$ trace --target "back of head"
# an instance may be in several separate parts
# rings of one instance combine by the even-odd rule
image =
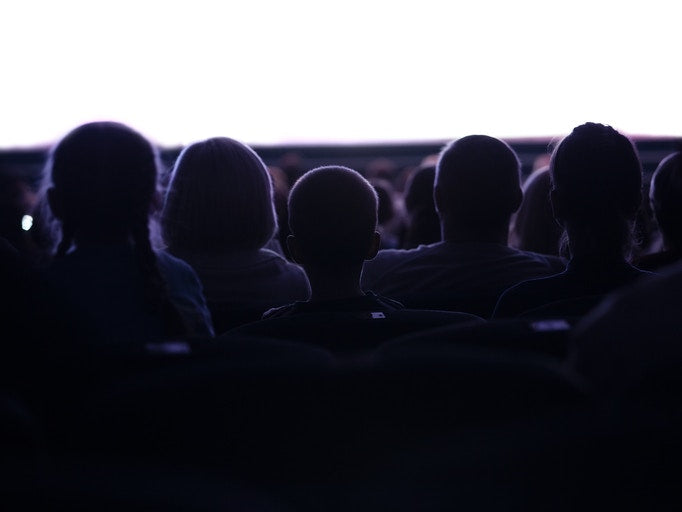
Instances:
[[[404,201],[408,216],[408,224],[402,248],[412,248],[422,244],[430,244],[441,240],[441,233],[440,220],[436,211],[434,201],[434,185],[436,169],[435,165],[425,165],[416,169],[409,177],[406,186]]]
[[[251,148],[233,139],[219,137],[192,144],[183,150],[175,163],[168,189],[162,216],[163,235],[171,250],[198,251],[224,251],[257,249],[263,247],[273,235],[277,226],[274,210],[271,178],[263,162]]]
[[[497,229],[508,224],[510,216],[519,206],[522,195],[520,187],[520,163],[518,157],[509,145],[498,139],[483,135],[472,135],[453,141],[442,151],[437,165],[435,181],[435,194],[436,206],[442,222],[450,222],[468,226],[471,231]]]
[[[370,250],[375,239],[375,232],[377,225],[377,194],[367,180],[354,170],[339,166],[328,166],[311,170],[298,180],[291,191],[289,199],[289,224],[292,233],[295,237],[300,254],[299,258],[304,266],[312,266],[326,268],[343,268],[361,265]]]
[[[166,283],[159,269],[156,255],[151,246],[149,226],[149,215],[157,184],[158,164],[157,152],[147,139],[127,126],[111,122],[96,122],[83,125],[72,131],[57,144],[51,153],[47,169],[52,188],[48,190],[50,205],[56,217],[61,221],[62,237],[57,253],[58,257],[64,256],[74,240],[80,244],[83,240],[98,243],[132,243],[141,273],[145,298],[150,311],[162,316],[167,335],[184,334],[185,328],[184,321],[169,297]]]
[[[632,245],[632,223],[641,203],[642,167],[636,150],[631,140],[611,127],[595,123],[587,123],[577,127],[557,145],[553,152],[550,163],[552,186],[552,203],[555,215],[568,231],[571,250],[574,255],[578,244],[591,252],[626,252]]]
[[[65,253],[75,236],[96,237],[105,240],[108,236],[117,237],[135,235],[144,232],[141,236],[148,237],[148,219],[150,208],[156,188],[158,158],[155,149],[142,135],[122,124],[110,122],[95,122],[80,126],[69,133],[53,148],[47,166],[48,185],[54,187],[51,204],[55,214],[61,221],[62,237],[59,253]]]
[[[378,222],[380,225],[384,225],[390,222],[395,217],[394,194],[394,188],[388,180],[379,178],[374,178],[369,181],[376,191],[378,199]]]
[[[631,140],[611,127],[595,123],[587,123],[577,127],[557,145],[551,157],[550,168],[553,191],[565,198],[561,212],[565,220],[589,222],[596,221],[595,216],[606,217],[632,218],[641,204],[642,167],[636,150]]]
[[[433,190],[435,178],[436,167],[433,165],[426,165],[418,168],[411,174],[407,181],[405,193],[405,206],[408,213],[410,214],[423,209],[436,211],[433,198]]]
[[[551,187],[549,167],[545,166],[533,172],[525,181],[523,187],[524,194],[522,203],[515,217],[510,234],[510,244],[518,249],[546,254],[558,255],[562,230],[554,218],[550,201],[550,191]]]
[[[650,199],[654,213],[665,242],[669,246],[682,247],[682,152],[677,152],[668,156],[661,161],[654,173],[651,180]]]

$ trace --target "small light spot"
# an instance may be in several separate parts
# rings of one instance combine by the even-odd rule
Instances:
[[[33,224],[33,217],[29,215],[24,215],[22,218],[21,222],[21,226],[24,231],[29,231],[31,228]]]

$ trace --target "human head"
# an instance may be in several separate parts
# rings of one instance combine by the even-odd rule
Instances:
[[[554,218],[550,201],[550,195],[551,183],[548,165],[535,170],[525,181],[523,185],[523,201],[515,217],[511,228],[510,239],[510,245],[522,250],[554,255],[559,255],[562,230]]]
[[[682,152],[676,152],[664,158],[659,164],[652,177],[649,197],[654,214],[667,247],[682,248]]]
[[[262,247],[272,238],[277,226],[274,210],[271,178],[263,162],[253,150],[244,144],[230,138],[218,137],[194,143],[183,149],[174,166],[167,192],[161,220],[164,239],[171,250],[212,252],[257,249]]]
[[[374,188],[358,172],[343,166],[326,166],[311,170],[301,177],[292,188],[289,198],[289,223],[292,234],[289,240],[290,249],[295,259],[305,267],[323,268],[331,270],[361,269],[363,261],[371,258],[376,254],[379,244],[379,236],[376,232],[378,199]]]
[[[61,224],[62,238],[57,255],[65,254],[74,239],[85,238],[96,238],[100,239],[132,237],[139,241],[149,239],[148,219],[157,184],[158,164],[157,152],[150,142],[137,132],[122,124],[111,122],[93,122],[78,127],[65,136],[52,150],[46,168],[47,192],[51,210]]]
[[[516,154],[509,145],[498,139],[483,135],[470,135],[454,141],[446,146],[441,153],[437,164],[434,191],[435,204],[440,218],[445,238],[449,237],[448,231],[466,232],[470,236],[476,237],[480,234],[484,237],[495,232],[503,232],[505,240],[510,217],[519,207],[522,197],[520,182],[520,163]]]
[[[375,190],[378,198],[378,224],[383,226],[389,223],[395,216],[394,195],[394,189],[392,185],[387,179],[375,178],[374,179],[368,180]]]
[[[436,212],[434,201],[434,186],[436,165],[421,165],[414,170],[408,179],[406,184],[404,200],[408,218],[408,225],[403,248],[409,248],[416,247],[421,244],[428,244],[440,241],[441,237],[440,221]]]
[[[551,198],[555,217],[567,230],[571,247],[574,251],[576,238],[591,238],[591,245],[598,244],[602,246],[594,250],[626,250],[631,244],[632,223],[641,203],[642,169],[637,152],[631,140],[611,127],[595,123],[587,123],[577,127],[555,147],[550,162],[550,169],[552,185]]]

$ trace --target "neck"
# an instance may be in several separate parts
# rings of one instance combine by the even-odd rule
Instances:
[[[619,234],[612,231],[595,229],[597,230],[574,229],[571,225],[566,225],[566,231],[568,236],[571,259],[576,258],[580,259],[585,258],[616,262],[627,261],[623,238]]]
[[[312,292],[310,301],[321,301],[342,299],[363,296],[364,294],[360,286],[360,278],[361,268],[352,270],[342,269],[322,269],[307,267],[304,267],[309,280]]]

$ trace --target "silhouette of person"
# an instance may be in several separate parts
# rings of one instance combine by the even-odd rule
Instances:
[[[440,220],[442,241],[408,250],[384,250],[365,265],[362,281],[364,287],[398,300],[408,307],[468,312],[484,317],[491,316],[498,295],[505,289],[521,281],[535,277],[550,275],[563,269],[563,261],[559,258],[513,249],[507,245],[510,217],[518,208],[523,197],[520,182],[520,162],[513,150],[504,141],[483,135],[472,135],[457,140],[447,145],[442,152],[437,165],[434,188],[434,200]]]
[[[360,277],[364,262],[376,255],[380,244],[380,235],[377,231],[377,216],[378,200],[376,191],[369,182],[353,169],[340,166],[326,166],[311,170],[298,180],[291,191],[289,199],[289,222],[291,233],[288,239],[289,249],[295,260],[301,264],[307,274],[312,290],[310,301],[293,303],[267,312],[263,318],[271,318],[311,311],[391,311],[403,308],[400,304],[371,293],[365,293],[360,286]]]
[[[663,250],[658,252],[641,257],[637,262],[637,266],[642,269],[654,271],[677,262],[682,259],[682,152],[675,152],[662,160],[652,176],[649,194],[651,206],[663,240]]]
[[[411,174],[407,182],[404,200],[408,218],[407,227],[402,246],[403,249],[411,249],[423,244],[435,243],[441,241],[441,228],[433,197],[433,192],[436,170],[436,165],[426,165],[418,168]]]
[[[640,159],[632,142],[613,128],[601,124],[587,123],[577,127],[557,145],[551,157],[550,168],[552,181],[551,200],[555,217],[566,231],[569,243],[570,260],[565,271],[555,276],[527,281],[507,290],[500,298],[495,311],[495,317],[509,317],[524,314],[581,316],[594,306],[602,296],[621,286],[631,283],[646,273],[629,264],[626,258],[633,243],[632,232],[635,218],[641,202],[642,172]]]
[[[50,209],[56,220],[60,240],[54,258],[47,271],[47,278],[68,305],[79,313],[86,332],[90,332],[93,345],[213,335],[211,321],[197,276],[187,264],[161,251],[155,252],[151,247],[149,223],[150,212],[157,189],[158,159],[156,150],[142,135],[122,124],[110,122],[95,122],[83,125],[70,132],[52,149],[46,169],[46,193]]]
[[[306,275],[300,267],[288,261],[280,254],[268,248],[276,231],[277,223],[274,207],[272,179],[260,157],[247,145],[230,138],[217,137],[191,144],[181,152],[172,171],[161,219],[163,237],[170,253],[189,263],[197,273],[203,285],[208,305],[211,311],[216,332],[220,333],[237,325],[260,319],[264,311],[297,300],[307,300],[310,290]]]

